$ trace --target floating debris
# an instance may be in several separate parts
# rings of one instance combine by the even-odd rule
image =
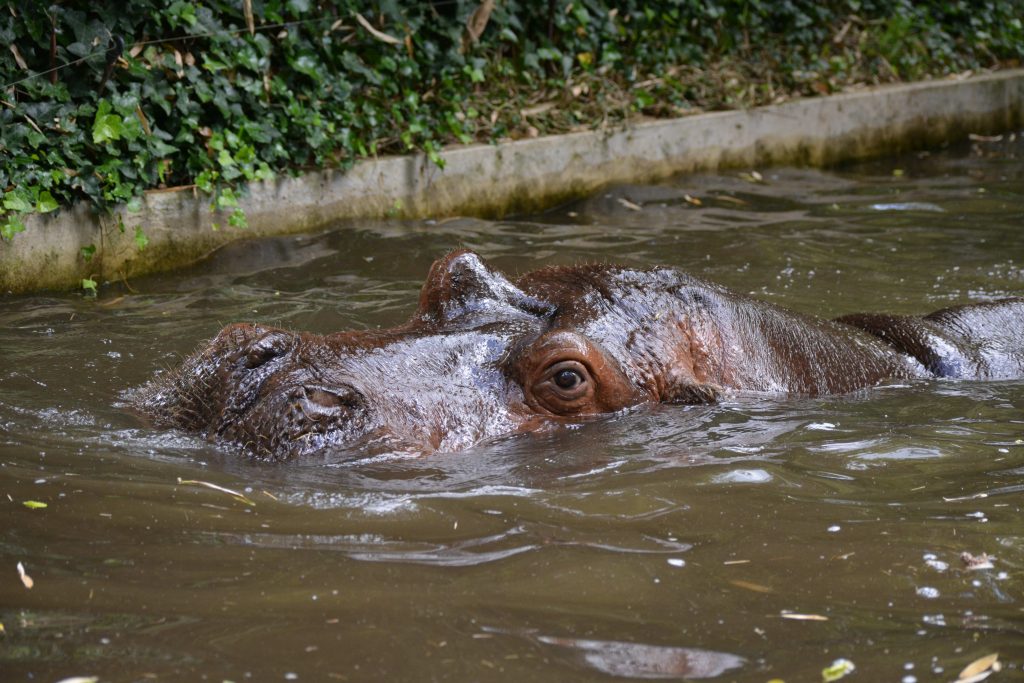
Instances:
[[[635,211],[642,211],[643,209],[641,206],[625,198],[619,197],[621,198],[617,198],[618,203],[630,210]]]
[[[942,572],[946,571],[949,567],[948,563],[939,559],[934,553],[925,553],[923,557],[924,563],[928,566],[937,571]]]
[[[844,658],[840,658],[835,660],[830,666],[826,667],[822,670],[822,678],[825,683],[831,683],[840,679],[854,671],[856,667],[852,661]]]
[[[752,582],[736,579],[738,580],[730,580],[729,583],[741,588],[752,591],[762,593],[770,593],[774,592],[772,588]]]
[[[178,478],[178,485],[200,485],[229,495],[246,505],[255,506],[256,503],[241,493],[228,488],[217,485],[209,482],[198,480],[185,480]]]
[[[740,206],[744,206],[749,205],[749,202],[739,198],[728,195],[715,195],[714,199],[725,202],[734,204]]]
[[[743,172],[739,174],[740,178],[748,182],[755,183],[764,183],[764,179],[762,175],[758,171],[754,170],[748,173]]]
[[[23,501],[23,506],[24,506],[30,509],[43,509],[48,507],[48,504],[43,502],[32,500]]]
[[[56,683],[97,683],[99,680],[99,678],[94,676],[76,676],[63,679]]]
[[[793,620],[808,621],[828,621],[828,617],[816,614],[807,614],[782,611],[780,614],[781,618]]]
[[[684,200],[688,203],[695,206],[702,206],[702,201],[698,198],[692,196],[688,194],[684,194]]]
[[[26,589],[32,589],[34,585],[34,581],[26,572],[22,563],[18,561],[17,568],[18,572],[21,580]]]
[[[960,673],[955,683],[976,683],[985,679],[993,673],[1000,671],[1002,667],[998,659],[998,653],[994,653],[980,658],[967,665]]]
[[[985,498],[989,495],[986,493],[979,493],[960,497],[943,497],[944,502],[958,502],[983,498]]]
[[[990,556],[986,553],[982,553],[976,557],[969,552],[965,551],[959,556],[966,569],[971,570],[991,569],[994,567],[993,562],[996,558],[994,556]]]
[[[927,202],[900,202],[898,203],[877,203],[870,205],[870,208],[877,211],[919,211],[940,213],[944,213],[945,209],[936,204]]]

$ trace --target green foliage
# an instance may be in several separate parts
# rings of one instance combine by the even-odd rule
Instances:
[[[372,6],[350,0],[252,0],[256,32],[249,33],[240,0],[126,0],[114,4],[68,0],[55,4],[0,0],[0,83],[0,230],[4,239],[24,230],[24,217],[84,199],[103,212],[136,199],[145,189],[193,185],[210,194],[212,210],[227,214],[217,222],[238,230],[247,226],[237,199],[247,184],[321,167],[346,168],[361,157],[419,150],[440,166],[445,144],[497,140],[601,126],[636,115],[673,116],[700,110],[750,106],[796,96],[831,92],[851,83],[875,83],[1017,64],[1024,58],[1024,0],[885,0],[662,0],[658,2],[579,0],[498,2],[479,41],[466,40],[464,26],[480,0],[410,3],[387,0]],[[107,65],[112,36],[124,38],[125,51]],[[143,250],[148,238],[137,229],[135,243]]]
[[[145,249],[149,242],[149,238],[145,234],[140,226],[136,226],[134,233],[134,241],[138,250],[141,251]]]

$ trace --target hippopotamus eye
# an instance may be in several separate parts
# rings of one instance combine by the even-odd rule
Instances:
[[[569,418],[613,412],[625,407],[642,402],[644,398],[623,373],[615,359],[588,338],[571,330],[557,329],[543,335],[532,343],[523,347],[509,362],[510,378],[522,388],[525,406],[541,415]]]
[[[583,410],[593,397],[595,387],[587,366],[576,360],[564,360],[553,364],[541,375],[540,379],[533,387],[533,394],[548,410],[560,414],[573,414]]]
[[[565,390],[570,390],[575,388],[585,380],[578,371],[571,369],[565,369],[558,372],[553,378],[554,383],[559,387]]]

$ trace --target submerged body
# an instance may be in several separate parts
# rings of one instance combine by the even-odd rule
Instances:
[[[1024,298],[945,309],[922,318],[861,313],[830,321],[800,315],[667,268],[637,270],[608,265],[548,268],[528,273],[513,283],[471,252],[459,250],[434,263],[421,292],[418,310],[406,324],[388,330],[315,335],[242,324],[230,326],[172,373],[137,391],[132,403],[158,425],[197,431],[215,440],[236,444],[253,456],[275,460],[378,441],[392,448],[457,451],[481,440],[536,428],[551,421],[577,420],[649,403],[710,403],[726,392],[813,395],[853,392],[892,379],[941,376],[968,379],[1024,378]]]

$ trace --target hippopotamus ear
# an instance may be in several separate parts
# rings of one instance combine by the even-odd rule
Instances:
[[[492,314],[497,318],[527,315],[532,317],[550,315],[555,310],[551,304],[526,294],[514,285],[502,274],[492,269],[474,252],[467,250],[457,250],[434,262],[421,291],[418,314],[422,318],[439,322],[446,322],[469,313]]]

